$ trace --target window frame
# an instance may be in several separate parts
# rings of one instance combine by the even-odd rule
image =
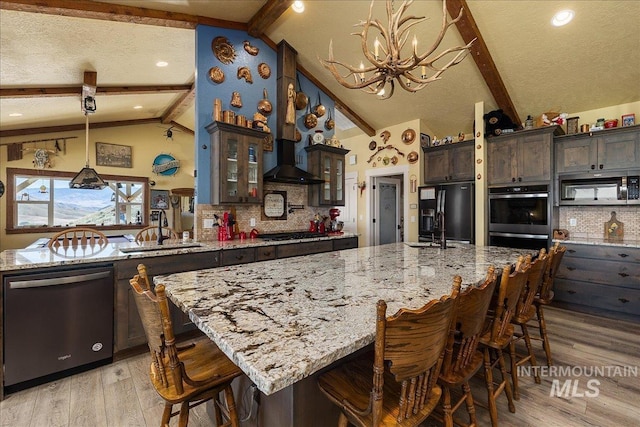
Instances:
[[[63,179],[67,178],[70,180],[76,176],[77,172],[69,172],[46,170],[15,168],[7,168],[6,203],[6,234],[23,234],[32,233],[55,232],[59,231],[64,227],[58,226],[24,227],[15,227],[15,207],[17,202],[16,198],[15,175],[23,176],[23,175],[46,178]],[[149,197],[150,193],[149,179],[144,177],[101,174],[100,175],[106,182],[131,181],[139,182],[143,184],[145,193],[142,203],[142,222],[139,224],[95,225],[90,227],[100,230],[120,230],[139,229],[149,225],[148,215],[145,213],[149,212]]]

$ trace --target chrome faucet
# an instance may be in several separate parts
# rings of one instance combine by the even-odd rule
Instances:
[[[166,240],[170,239],[170,235],[164,236],[162,233],[162,228],[163,220],[162,218],[164,213],[165,220],[166,218],[166,213],[162,208],[159,212],[158,219],[158,238],[157,243],[158,245],[162,245],[164,240]]]

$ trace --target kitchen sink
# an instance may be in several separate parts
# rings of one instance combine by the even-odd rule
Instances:
[[[163,251],[180,249],[198,247],[202,247],[202,245],[197,243],[188,243],[184,244],[165,245],[145,246],[124,248],[119,248],[120,252],[127,253],[143,252],[156,251]]]

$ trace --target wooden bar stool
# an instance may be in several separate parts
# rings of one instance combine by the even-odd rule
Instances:
[[[92,228],[86,227],[74,227],[59,232],[53,235],[48,243],[49,250],[62,257],[74,258],[92,256],[102,251],[108,244],[108,237],[101,232]]]
[[[135,242],[139,243],[150,242],[156,242],[158,239],[158,226],[147,226],[138,232],[135,237]],[[172,228],[168,227],[162,227],[162,232],[164,236],[169,236],[169,239],[178,239],[178,235]]]
[[[534,379],[537,384],[541,382],[539,374],[535,367],[537,364],[530,337],[526,324],[535,316],[534,298],[539,291],[542,283],[548,260],[546,249],[542,248],[536,260],[531,262],[531,255],[526,256],[525,263],[529,265],[529,273],[527,281],[521,292],[516,308],[516,311],[511,321],[515,326],[520,326],[521,332],[515,332],[509,346],[511,366],[511,373],[515,400],[519,400],[518,374],[517,373],[518,366],[521,366],[528,362],[534,369]],[[516,351],[516,342],[520,340],[524,340],[527,351],[527,356],[519,356]]]
[[[365,357],[347,362],[320,375],[318,381],[321,390],[341,411],[338,426],[345,427],[350,423],[359,426],[418,426],[433,411],[443,393],[437,382],[441,367],[444,347],[454,313],[456,298],[460,288],[461,277],[455,276],[452,294],[430,302],[418,310],[402,309],[392,316],[386,317],[386,303],[380,299],[377,305],[376,333],[374,359]]]
[[[170,418],[179,415],[179,427],[187,426],[190,409],[209,400],[214,402],[217,426],[229,426],[238,427],[239,424],[231,382],[243,372],[210,340],[203,340],[183,348],[176,347],[174,335],[164,286],[160,284],[155,287],[155,294],[150,288],[146,267],[142,264],[137,266],[139,274],[130,280],[135,300],[144,328],[151,354],[150,379],[157,392],[166,401],[161,426],[168,426]],[[171,412],[174,404],[180,405],[178,412]],[[220,395],[224,391],[226,405],[221,401]],[[223,424],[223,414],[227,421]]]
[[[510,412],[515,413],[512,390],[507,374],[506,367],[502,350],[508,346],[512,338],[514,329],[511,320],[515,312],[517,303],[523,288],[527,280],[529,271],[522,255],[515,266],[508,265],[503,268],[498,293],[493,296],[489,309],[485,331],[480,337],[479,341],[483,349],[485,378],[488,398],[488,405],[492,426],[498,426],[498,417],[496,399],[504,391],[507,397]],[[501,373],[501,381],[495,385],[493,375],[493,370],[497,365]]]
[[[443,390],[442,404],[444,425],[450,427],[454,425],[477,426],[474,402],[469,383],[469,379],[474,376],[483,365],[483,352],[478,349],[478,338],[482,333],[486,315],[497,281],[497,277],[494,267],[490,266],[485,281],[477,287],[470,287],[459,295],[457,300],[454,321],[452,322],[444,355],[444,360],[441,373],[438,381]],[[466,424],[454,417],[456,411],[465,401],[470,422]],[[451,389],[461,387],[463,394],[452,406],[451,399]]]
[[[551,304],[554,297],[553,285],[555,276],[558,270],[566,250],[566,246],[561,246],[557,241],[549,251],[548,260],[543,279],[539,292],[534,299],[534,304],[536,311],[536,319],[529,319],[534,322],[537,322],[541,341],[544,349],[547,362],[547,366],[552,366],[553,364],[549,340],[548,337],[543,307]]]

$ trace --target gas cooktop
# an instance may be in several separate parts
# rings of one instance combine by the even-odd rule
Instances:
[[[327,233],[322,233],[306,231],[297,231],[293,232],[288,232],[274,233],[260,234],[259,237],[264,240],[271,241],[275,241],[290,240],[310,238],[327,237]]]

